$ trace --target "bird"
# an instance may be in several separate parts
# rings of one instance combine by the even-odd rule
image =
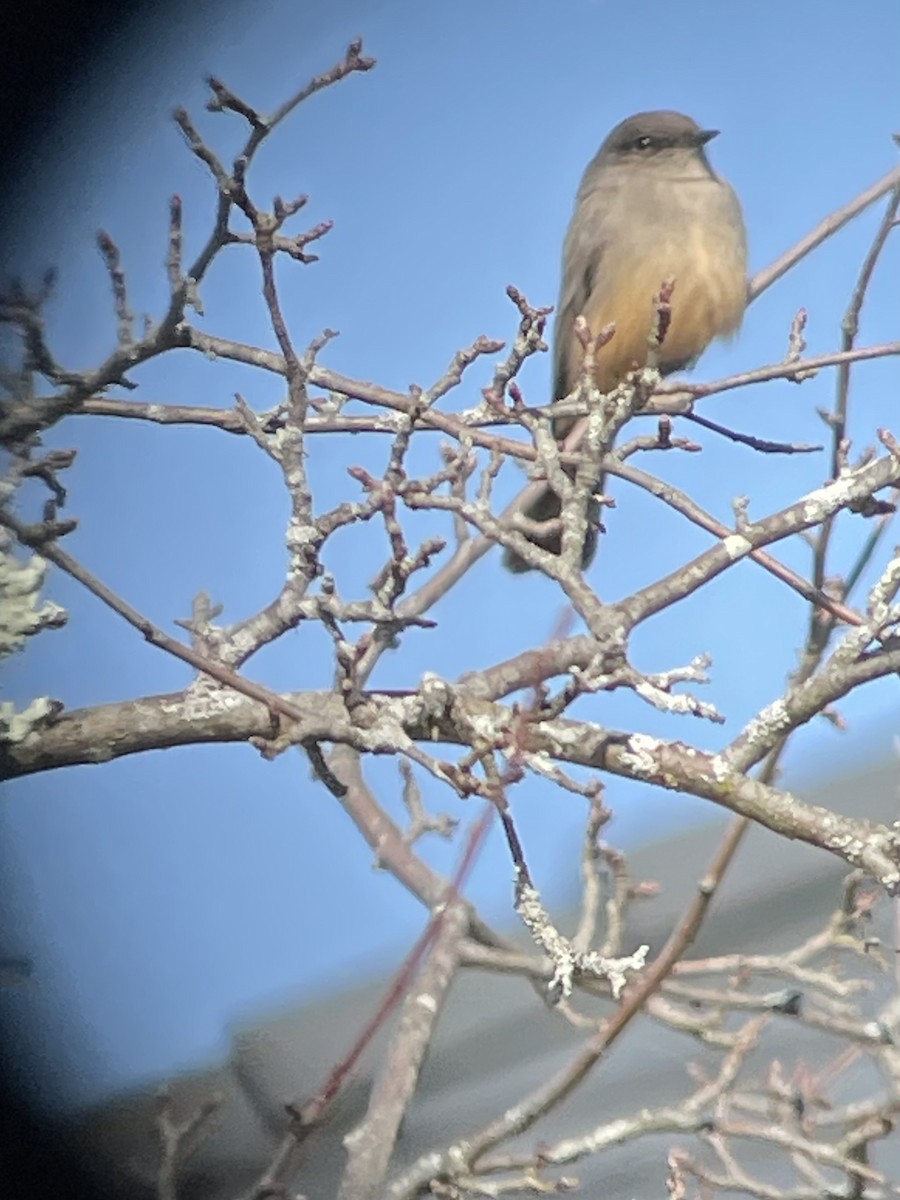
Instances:
[[[552,400],[557,402],[570,394],[578,381],[584,350],[575,330],[576,319],[583,315],[593,337],[610,324],[616,328],[611,339],[597,350],[593,379],[601,393],[611,392],[632,371],[648,365],[657,298],[664,281],[674,279],[670,323],[654,363],[663,375],[690,367],[713,340],[737,332],[747,304],[747,240],[742,207],[735,191],[711,166],[705,147],[720,131],[702,128],[693,118],[673,110],[640,112],[624,119],[609,133],[583,174],[563,246],[561,283],[554,328]],[[549,484],[523,512],[535,523],[559,517],[562,505]],[[530,541],[557,555],[561,550],[561,532],[527,535]],[[596,549],[596,520],[591,520],[582,555],[582,570],[590,564]],[[508,546],[503,557],[505,567],[518,575],[532,566]],[[553,421],[554,436],[561,442],[579,418],[566,417]]]

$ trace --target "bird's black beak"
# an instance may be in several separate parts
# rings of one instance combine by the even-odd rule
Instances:
[[[704,146],[714,138],[718,136],[720,131],[716,130],[701,130],[696,136],[696,143],[698,147]]]

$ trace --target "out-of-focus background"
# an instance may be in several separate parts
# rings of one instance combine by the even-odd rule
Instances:
[[[208,73],[266,110],[338,59],[356,34],[379,65],[306,102],[264,148],[249,184],[261,203],[308,192],[302,222],[335,221],[314,265],[278,264],[289,326],[300,345],[328,326],[342,331],[321,360],[341,372],[401,388],[440,377],[455,351],[481,334],[510,339],[516,316],[503,290],[512,281],[537,305],[555,302],[561,241],[580,174],[610,126],[633,110],[673,107],[722,132],[709,153],[743,199],[755,272],[896,162],[898,7],[822,0],[686,3],[516,0],[425,6],[413,0],[258,0],[253,5],[195,0],[87,22],[74,9],[54,29],[21,21],[4,117],[10,167],[4,172],[3,271],[31,282],[56,265],[60,284],[48,311],[51,346],[64,366],[87,368],[113,347],[116,322],[94,235],[103,227],[119,244],[137,312],[163,310],[168,198],[182,196],[189,249],[199,247],[213,215],[214,189],[169,118],[180,103],[226,157],[245,132],[238,117],[204,113]],[[0,812],[0,957],[30,962],[28,983],[0,988],[0,1017],[14,1085],[40,1107],[70,1113],[138,1084],[217,1061],[227,1050],[229,1024],[333,992],[390,967],[426,918],[371,858],[340,809],[295,753],[266,764],[247,746],[175,750],[8,783]],[[77,417],[48,433],[46,445],[79,449],[66,481],[78,527],[66,547],[137,608],[169,631],[203,589],[236,621],[266,603],[283,579],[286,502],[277,473],[248,442],[219,433]],[[803,602],[748,563],[641,631],[633,649],[640,668],[666,670],[708,650],[715,660],[709,696],[729,718],[725,726],[687,731],[715,747],[781,690],[808,622]],[[71,612],[67,629],[43,635],[6,668],[2,697],[20,703],[48,693],[72,708],[184,687],[190,676],[67,579],[52,573],[47,594]],[[561,618],[559,597],[544,579],[508,579],[493,552],[435,609],[436,631],[412,631],[378,666],[373,686],[413,685],[427,669],[451,678],[543,642]],[[807,307],[809,352],[830,351],[879,214],[871,210],[812,255],[753,305],[737,340],[710,348],[694,374],[705,380],[782,359],[795,311]],[[727,522],[737,492],[760,516],[824,481],[824,455],[771,459],[704,434],[704,453],[647,461]],[[646,496],[622,491],[596,570],[600,595],[615,599],[708,544]],[[786,759],[791,778],[809,778],[889,756],[898,685],[889,679],[846,702],[846,733],[824,723],[803,731]],[[815,410],[830,403],[836,381],[828,372],[800,387],[785,382],[727,394],[702,406],[704,415],[771,439],[821,442],[828,435]],[[516,814],[536,882],[552,905],[571,899],[584,812],[531,781],[515,792]],[[142,400],[231,406],[235,390],[260,409],[280,399],[276,380],[180,352],[137,373]],[[235,249],[215,266],[204,289],[204,329],[271,346],[253,254]],[[616,783],[606,798],[617,814],[608,837],[625,848],[709,816],[707,805]],[[276,688],[328,687],[331,643],[303,628],[251,662],[248,674]],[[347,465],[382,466],[386,443],[327,437],[311,445],[310,469],[319,508],[353,496]],[[896,358],[859,367],[853,376],[851,428],[859,450],[893,417],[900,372]],[[345,596],[361,595],[387,550],[371,526],[329,542],[329,564]],[[469,890],[491,919],[509,913],[511,868],[500,837],[492,836]],[[896,241],[872,285],[859,340],[870,345],[895,338]],[[597,697],[588,710],[603,723],[677,736],[679,725],[628,697]],[[390,811],[401,811],[396,763],[374,763],[367,776]],[[530,361],[520,381],[530,404],[549,397],[549,355]],[[847,567],[866,532],[852,517],[840,526],[835,568]],[[450,400],[457,407],[473,404],[491,369],[483,361]],[[423,781],[428,802],[467,820],[471,811]],[[456,848],[439,843],[424,851],[441,870],[452,866]],[[800,543],[780,548],[784,560],[806,570],[809,551]],[[450,528],[431,516],[409,522],[418,537]],[[498,496],[511,497],[524,477],[508,466]]]

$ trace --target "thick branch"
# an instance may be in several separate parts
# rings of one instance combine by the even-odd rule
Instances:
[[[608,730],[594,724],[560,718],[527,726],[528,753],[695,795],[761,823],[779,834],[827,849],[854,866],[861,866],[889,890],[897,890],[900,878],[897,836],[886,827],[841,816],[741,774],[722,756],[640,734]],[[96,763],[144,750],[193,743],[244,740],[272,735],[269,708],[227,691],[198,699],[168,696],[80,711],[66,716],[17,745],[6,747],[2,766],[6,778],[77,763]],[[411,742],[443,742],[456,745],[517,746],[521,738],[521,716],[511,707],[470,699],[460,690],[442,712],[416,694],[401,698],[373,692],[351,717],[339,695],[329,692],[299,693],[284,700],[300,717],[290,729],[291,740],[346,744],[362,753],[393,754]],[[859,665],[872,677],[900,671],[900,649]]]

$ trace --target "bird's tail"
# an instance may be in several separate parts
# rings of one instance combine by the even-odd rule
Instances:
[[[523,511],[525,516],[534,522],[548,522],[560,516],[561,510],[560,498],[548,485],[538,495]],[[582,555],[582,568],[587,567],[593,558],[596,550],[599,515],[599,506],[593,499],[589,507],[588,518],[589,522]],[[534,544],[556,555],[561,554],[561,531],[557,530],[544,536],[527,534],[528,540]],[[521,574],[534,568],[512,549],[506,548],[503,554],[503,565],[513,574]]]

